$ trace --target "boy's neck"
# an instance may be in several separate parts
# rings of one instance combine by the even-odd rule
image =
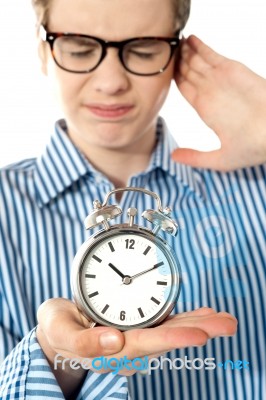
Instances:
[[[99,171],[111,181],[115,187],[124,187],[128,185],[130,177],[144,171],[148,167],[152,153],[156,145],[156,136],[154,133],[153,137],[145,139],[144,143],[137,143],[129,149],[113,149],[94,146],[81,146],[80,143],[76,143],[75,139],[71,138],[72,141],[89,161],[95,169]]]

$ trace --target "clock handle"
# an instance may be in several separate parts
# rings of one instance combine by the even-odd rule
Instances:
[[[156,193],[143,188],[127,187],[123,188],[118,188],[111,191],[107,194],[102,204],[102,208],[106,206],[111,195],[122,192],[126,191],[130,191],[141,192],[141,193],[149,195],[156,199],[158,208],[158,211],[163,212],[162,203],[161,205],[161,200],[157,194]]]
[[[176,236],[178,232],[178,226],[176,222],[170,217],[171,212],[171,208],[169,207],[162,208],[161,199],[156,193],[143,188],[127,187],[123,188],[118,188],[111,191],[107,194],[102,204],[96,200],[94,203],[94,212],[92,213],[86,218],[85,223],[86,228],[89,229],[100,224],[103,224],[105,229],[109,229],[108,221],[113,218],[122,213],[122,211],[118,206],[114,205],[108,205],[108,201],[111,195],[122,192],[129,191],[139,192],[145,194],[152,196],[157,202],[158,210],[147,210],[142,213],[143,217],[154,225],[155,225],[153,232],[156,236],[160,229],[174,236]],[[136,209],[131,208],[127,211],[130,218],[129,225],[131,226],[133,225],[134,217],[136,214]]]
[[[82,315],[79,315],[85,317],[88,323],[88,326],[84,327],[87,328],[91,328],[95,327],[96,323],[96,322],[87,315],[80,307],[78,302],[74,299],[74,301],[76,305],[78,312]]]

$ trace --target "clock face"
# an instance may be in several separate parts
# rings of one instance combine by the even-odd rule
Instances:
[[[145,327],[159,322],[169,314],[179,291],[179,267],[169,248],[163,240],[146,233],[132,230],[127,232],[108,233],[98,240],[94,240],[86,250],[81,250],[85,255],[79,263],[78,281],[80,302],[88,315],[102,325],[111,325],[123,330],[135,327]]]

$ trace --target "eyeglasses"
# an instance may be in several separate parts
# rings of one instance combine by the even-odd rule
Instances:
[[[49,43],[54,60],[58,66],[64,70],[75,73],[86,73],[91,72],[96,69],[106,56],[107,52],[107,48],[112,47],[117,48],[120,61],[126,70],[136,75],[149,76],[162,73],[168,66],[172,57],[180,42],[179,33],[177,31],[177,37],[170,38],[164,37],[141,37],[133,38],[121,41],[106,41],[96,37],[80,34],[69,33],[49,32],[42,26],[41,29],[41,39]]]

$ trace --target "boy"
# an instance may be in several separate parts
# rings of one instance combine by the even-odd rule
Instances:
[[[262,253],[263,237],[260,216],[262,205],[262,167],[223,175],[182,166],[171,161],[170,155],[176,146],[158,115],[173,77],[177,78],[180,89],[193,103],[192,95],[199,79],[193,80],[193,68],[189,65],[201,44],[192,37],[183,48],[184,57],[178,74],[175,62],[176,49],[172,52],[164,38],[176,38],[188,18],[189,2],[165,1],[163,7],[160,0],[125,0],[122,7],[119,0],[54,0],[39,9],[41,39],[39,49],[43,71],[53,82],[65,116],[56,126],[56,133],[42,158],[3,171],[3,202],[6,212],[3,219],[3,228],[6,240],[3,246],[3,334],[5,347],[10,350],[24,337],[3,365],[2,396],[6,397],[13,393],[17,396],[81,398],[127,398],[126,378],[118,376],[98,374],[80,369],[54,368],[54,359],[59,352],[65,358],[106,356],[130,358],[160,355],[169,350],[187,348],[170,354],[170,358],[195,359],[215,358],[218,363],[231,359],[252,364],[255,368],[229,377],[224,369],[212,371],[158,369],[152,376],[137,375],[129,379],[132,398],[200,399],[200,392],[204,398],[230,398],[232,390],[236,398],[251,398],[253,392],[262,397],[263,388],[258,378],[262,365],[263,344],[259,335],[256,343],[252,342],[261,325],[263,301],[253,306],[262,296]],[[171,245],[176,248],[185,278],[182,295],[175,311],[179,313],[156,328],[121,332],[105,327],[88,328],[88,323],[70,300],[69,273],[75,252],[85,239],[83,224],[88,205],[96,198],[100,200],[112,187],[133,186],[150,188],[159,194],[164,203],[173,206],[173,216],[184,225],[180,241],[172,241]],[[205,344],[209,338],[234,335],[237,321],[229,313],[213,311],[209,306],[222,311],[227,310],[239,319],[240,327],[238,335],[233,339],[225,338],[209,343],[203,348],[190,348]],[[142,45],[133,41],[120,52],[114,46],[105,49],[102,40],[114,42],[143,37]],[[123,208],[133,201],[132,196],[127,195],[117,199]],[[143,200],[134,200],[136,207],[144,208]],[[35,330],[37,308],[39,325]],[[262,154],[255,163],[265,161]],[[147,42],[147,37],[162,38]],[[257,203],[251,200],[251,188]],[[74,32],[71,37],[61,32]],[[153,202],[144,205],[153,209]],[[80,34],[90,36],[81,40]],[[253,260],[257,270],[252,270]],[[11,226],[20,227],[14,231]]]

